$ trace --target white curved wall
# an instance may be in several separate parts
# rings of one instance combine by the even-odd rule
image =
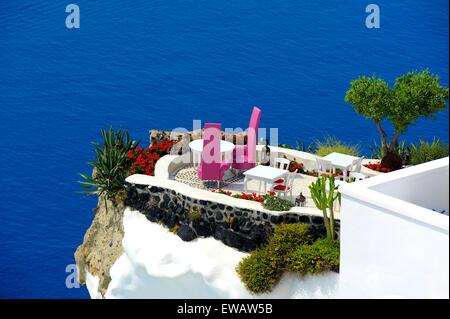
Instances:
[[[124,237],[123,241],[124,253],[111,268],[110,273],[112,279],[109,285],[105,297],[110,298],[256,298],[333,298],[337,293],[339,274],[329,273],[318,276],[307,276],[302,278],[292,273],[285,274],[280,282],[271,294],[253,295],[247,291],[236,273],[235,268],[241,259],[247,255],[227,246],[212,238],[200,238],[190,242],[185,242],[162,226],[148,221],[143,214],[127,208],[124,214]]]

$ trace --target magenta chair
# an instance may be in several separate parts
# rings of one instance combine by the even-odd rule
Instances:
[[[220,148],[221,134],[221,123],[205,123],[205,129],[203,135],[203,150],[201,156],[201,163],[198,168],[198,175],[201,180],[216,180],[218,184],[218,187],[220,187],[220,183],[226,170],[230,168],[231,163],[226,161],[222,161],[221,156]]]
[[[254,106],[252,112],[247,133],[247,145],[237,145],[233,151],[233,162],[232,167],[236,169],[242,169],[244,170],[252,168],[256,165],[256,146],[258,129],[262,111],[258,107]]]

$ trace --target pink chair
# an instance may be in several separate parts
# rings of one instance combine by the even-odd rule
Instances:
[[[219,186],[225,172],[227,170],[230,168],[230,163],[226,161],[222,161],[221,156],[220,148],[221,134],[221,123],[205,123],[205,129],[203,135],[203,149],[201,155],[201,163],[198,168],[197,172],[200,179],[203,180],[216,180]]]
[[[237,145],[233,151],[233,162],[232,167],[236,169],[242,169],[244,170],[252,168],[256,165],[256,146],[258,129],[262,111],[258,107],[254,106],[252,112],[247,133],[247,145]]]

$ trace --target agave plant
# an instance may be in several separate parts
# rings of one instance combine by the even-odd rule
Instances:
[[[139,144],[131,140],[128,132],[120,129],[115,131],[111,127],[108,131],[102,128],[103,143],[94,143],[95,160],[88,163],[94,167],[94,172],[93,176],[82,174],[79,175],[86,180],[80,182],[85,189],[83,192],[88,195],[96,195],[100,196],[105,195],[105,200],[115,197],[118,192],[124,189],[124,181],[128,174],[128,169],[131,163],[128,157],[129,151],[135,148]]]
[[[335,191],[335,180],[333,175],[329,176],[323,175],[314,182],[309,186],[311,196],[315,204],[318,209],[322,210],[324,222],[328,240],[334,240],[334,203],[337,198],[340,202],[340,193]],[[329,182],[329,189],[327,192],[327,182]]]

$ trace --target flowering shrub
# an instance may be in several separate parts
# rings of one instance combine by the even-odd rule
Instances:
[[[246,193],[242,192],[241,194],[236,194],[232,195],[232,197],[247,200],[254,201],[262,203],[264,202],[264,196],[256,194],[255,192],[251,193]]]
[[[287,199],[283,199],[277,196],[276,197],[274,192],[270,192],[266,195],[264,195],[264,201],[262,205],[265,209],[273,211],[288,211],[295,205]]]
[[[175,141],[164,141],[153,144],[148,148],[145,149],[137,146],[134,150],[130,150],[128,154],[128,158],[133,162],[130,169],[130,173],[135,174],[144,174],[148,175],[153,176],[156,162],[163,156],[169,153],[170,148],[174,145]]]
[[[369,162],[368,164],[364,164],[364,166],[370,169],[380,172],[388,172],[392,171],[392,169],[387,167],[382,167],[382,166],[381,162],[377,163],[371,163]]]
[[[215,190],[217,189],[212,189],[212,192],[216,192],[217,193],[226,195],[231,196],[232,194],[232,192],[230,191],[225,191],[221,189]]]
[[[271,191],[267,192],[267,194],[263,195],[259,195],[255,192],[251,193],[245,193],[243,192],[234,194],[233,195],[231,191],[227,191],[220,189],[212,189],[212,192],[216,192],[217,193],[222,194],[236,198],[258,202],[263,203],[265,199],[266,199],[270,196],[275,196],[276,194],[275,192],[271,192]]]
[[[289,170],[290,172],[294,172],[296,171],[300,173],[304,173],[304,165],[303,163],[299,163],[295,161],[291,161],[289,165]]]
[[[253,201],[261,203],[264,208],[269,210],[276,211],[286,211],[290,210],[290,208],[294,206],[290,201],[277,197],[275,192],[269,191],[265,195],[260,195],[255,192],[251,193],[244,193],[244,192],[233,194],[229,191],[225,191],[221,189],[215,190],[217,189],[212,189],[212,191],[217,193],[226,195],[235,198]]]

